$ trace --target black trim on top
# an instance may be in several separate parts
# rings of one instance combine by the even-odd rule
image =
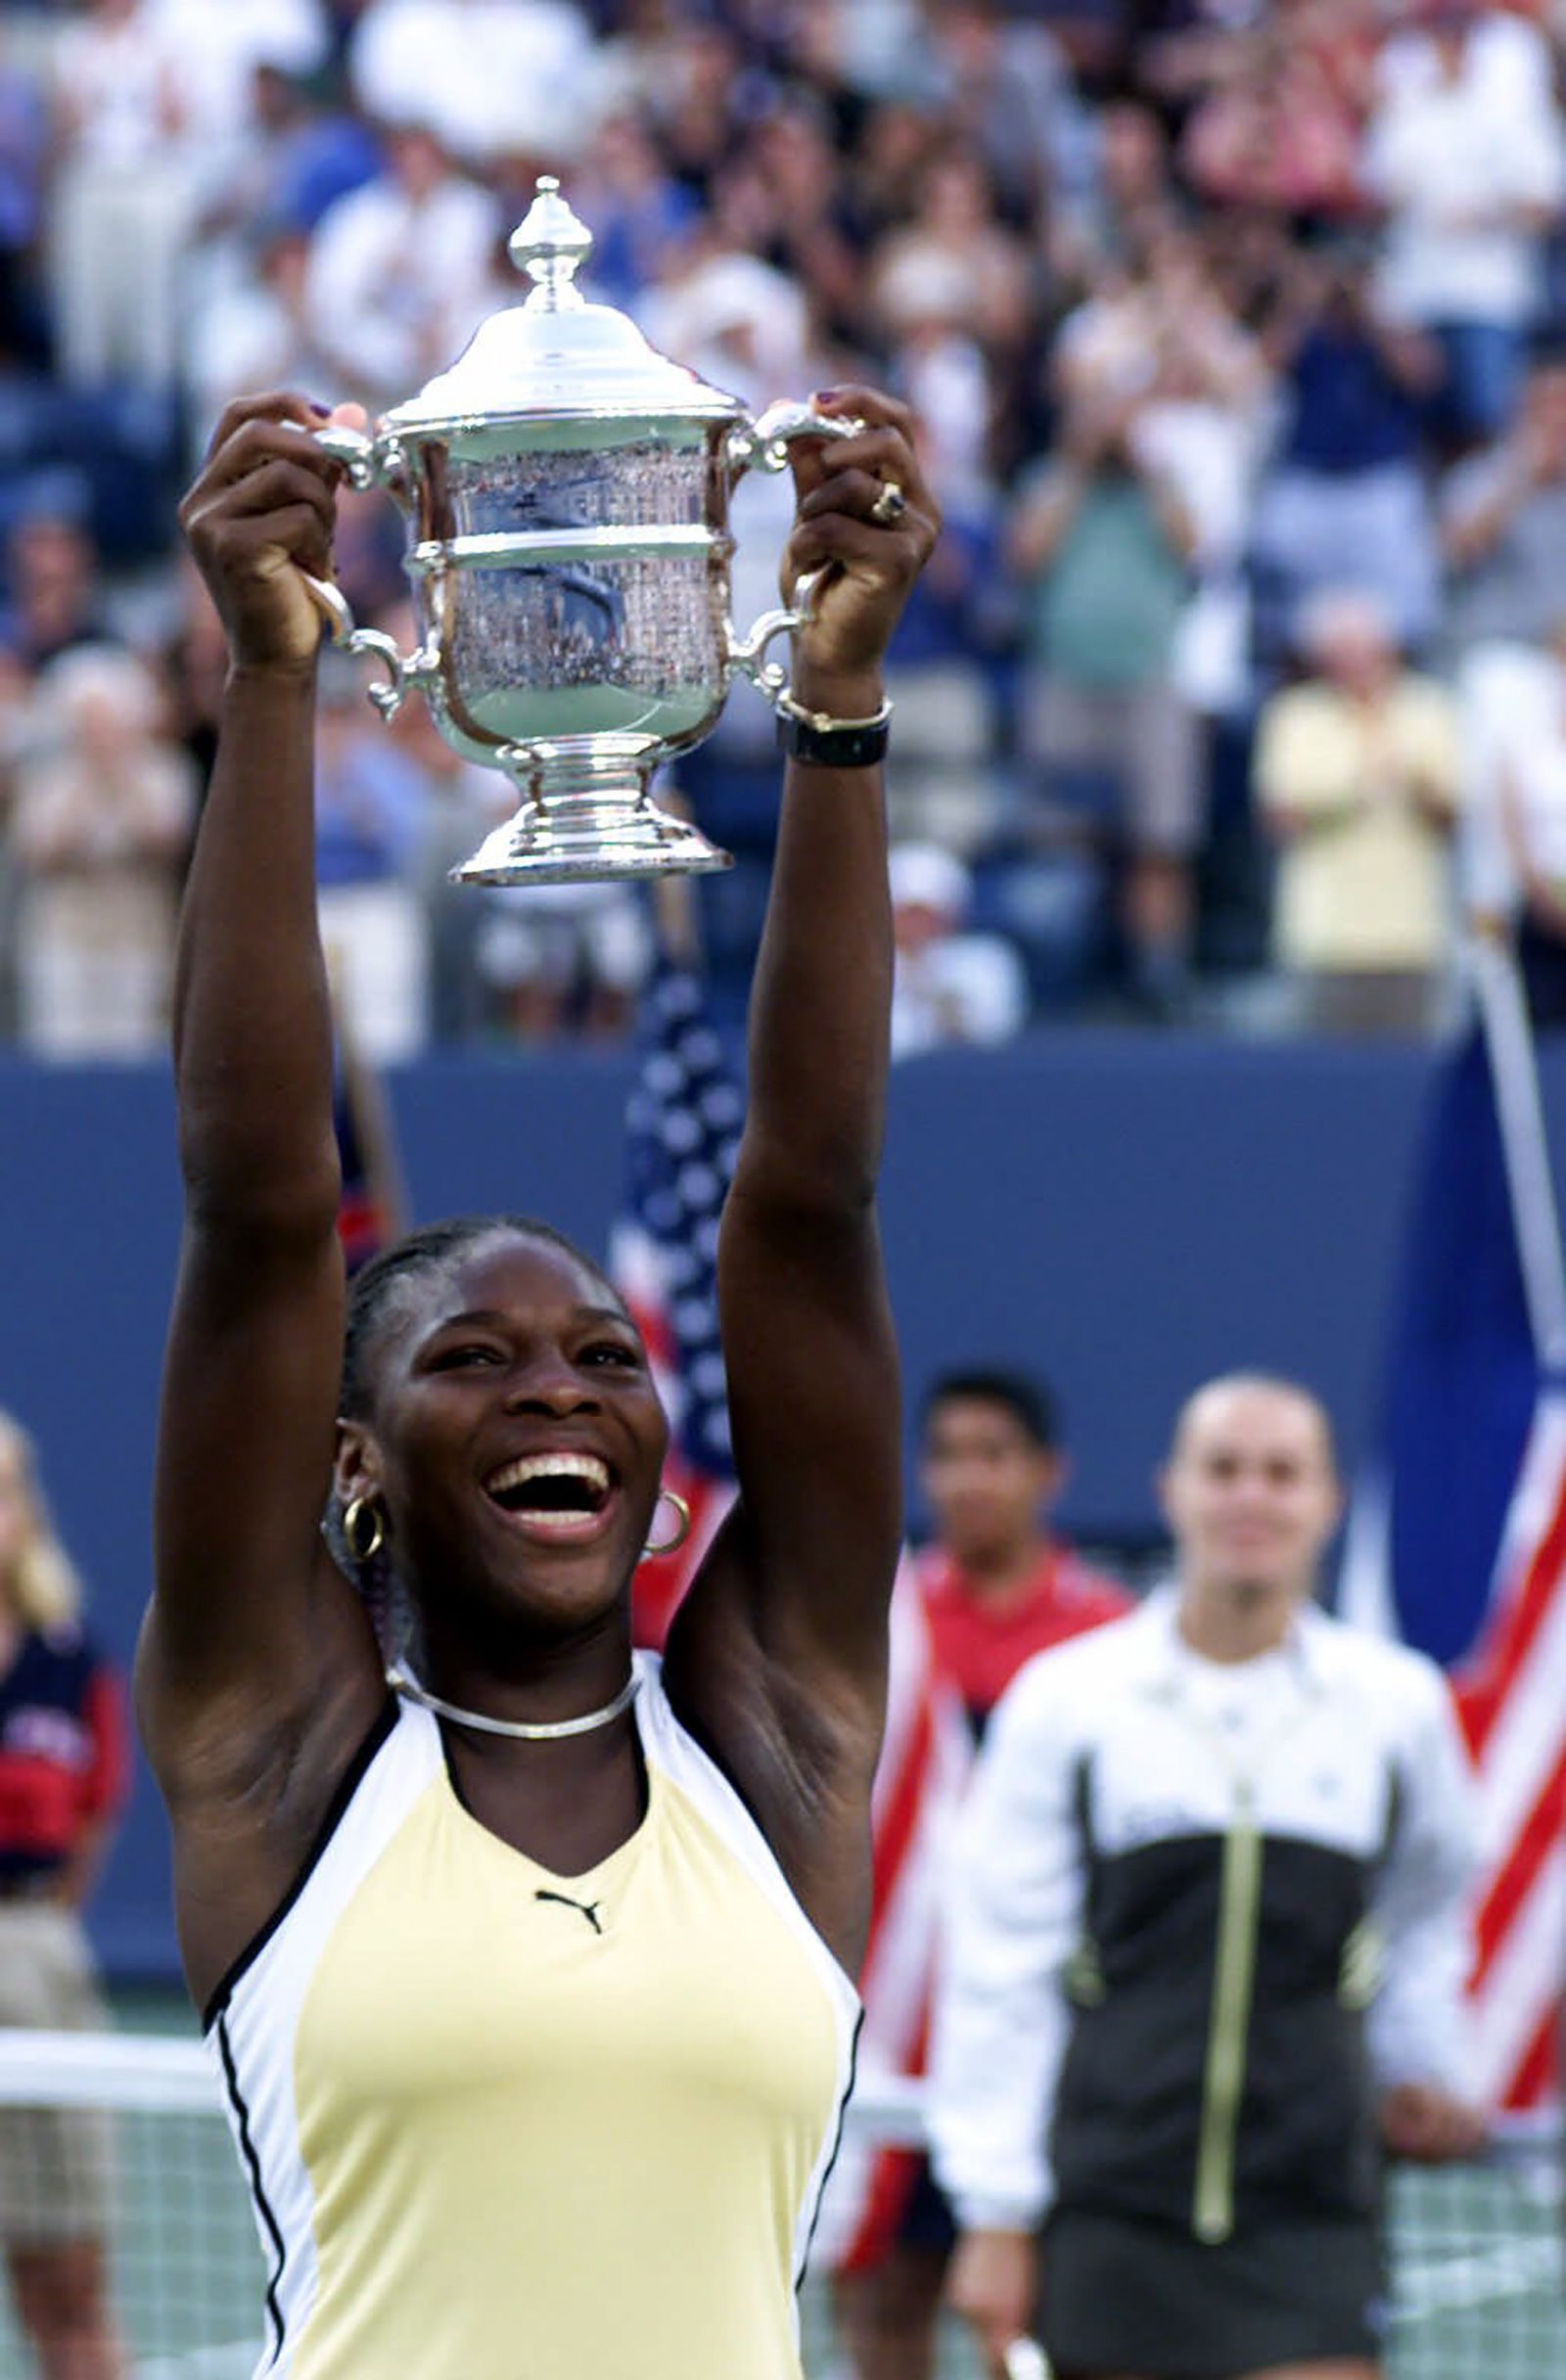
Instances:
[[[858,2047],[865,2020],[865,2013],[862,2003],[855,2020],[851,2047],[848,2081],[839,2104],[837,2124],[832,2146],[818,2188],[810,2224],[794,2281],[794,2292],[797,2297],[806,2277],[809,2257],[827,2188],[841,2150],[846,2125],[847,2111],[856,2078]]]
[[[265,2289],[265,2303],[275,2335],[270,2362],[275,2366],[284,2346],[285,2325],[278,2294],[288,2256],[282,2230],[267,2199],[262,2180],[259,2160],[250,2128],[250,2113],[241,2091],[226,2023],[219,2017],[216,2028],[216,2037],[243,2158],[249,2172],[253,2202],[276,2253],[276,2263]]]
[[[399,1717],[401,1705],[394,1695],[391,1695],[355,1752],[334,1793],[318,1833],[290,1888],[265,1923],[254,1933],[226,1971],[204,2006],[201,2019],[204,2032],[209,2032],[229,2003],[235,1988],[295,1906],[324,1854],[361,1781]]]

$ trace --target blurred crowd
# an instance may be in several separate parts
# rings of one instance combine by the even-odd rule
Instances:
[[[869,376],[914,405],[947,528],[898,638],[889,796],[898,857],[898,1049],[1001,1039],[1040,1018],[1128,1016],[1350,1033],[1430,1031],[1451,1003],[1459,920],[1475,909],[1517,936],[1537,1015],[1566,1017],[1566,15],[1545,0],[289,0],[14,2],[0,24],[0,1030],[45,1056],[136,1055],[163,1031],[172,915],[209,761],[222,638],[174,542],[176,495],[229,397],[267,386],[382,408],[415,391],[519,286],[504,248],[541,171],[555,171],[596,238],[587,292],[629,311],[658,345],[753,404]],[[449,891],[445,871],[510,805],[504,781],[456,758],[415,702],[387,729],[355,670],[332,671],[320,733],[320,895],[346,1011],[367,1054],[396,1059],[434,1041],[623,1031],[652,950],[642,896],[618,886],[517,895]],[[718,1003],[743,997],[760,923],[779,788],[769,714],[741,687],[678,787],[736,865],[702,885],[702,922]],[[370,494],[344,500],[338,572],[358,618],[412,640],[397,516]],[[789,489],[759,481],[738,491],[734,613],[741,626],[769,606]]]

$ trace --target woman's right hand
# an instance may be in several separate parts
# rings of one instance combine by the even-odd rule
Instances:
[[[240,667],[299,674],[313,671],[321,637],[322,616],[302,583],[300,572],[329,578],[336,493],[345,472],[311,433],[324,417],[298,395],[274,393],[235,400],[226,408],[214,432],[202,471],[180,506],[179,522],[224,624],[232,663]]]
[[[962,2235],[954,2252],[944,2290],[949,2306],[973,2328],[992,2380],[1005,2380],[1007,2351],[1030,2330],[1037,2287],[1036,2251],[1033,2235],[1022,2230],[975,2230]]]

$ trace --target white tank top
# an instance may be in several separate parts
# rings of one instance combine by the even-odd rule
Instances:
[[[423,1708],[394,1705],[370,1738],[295,1893],[218,1990],[207,2020],[266,2258],[268,2343],[257,2371],[296,2380],[800,2380],[796,2291],[852,2078],[859,2005],[852,1985],[805,1915],[740,1797],[671,1713],[656,1657],[638,1654],[637,1716],[649,1803],[634,1836],[587,1874],[563,1879],[503,1843],[469,1814],[452,1785],[438,1721]]]

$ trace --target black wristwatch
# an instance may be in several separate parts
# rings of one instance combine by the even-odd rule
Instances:
[[[785,756],[808,764],[839,769],[877,765],[885,756],[889,744],[889,725],[893,705],[886,699],[877,713],[867,718],[844,719],[806,709],[786,693],[775,697],[778,748]]]

